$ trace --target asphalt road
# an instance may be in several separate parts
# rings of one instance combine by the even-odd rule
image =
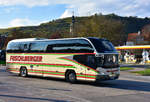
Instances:
[[[127,72],[121,72],[121,76],[120,76],[119,80],[107,81],[96,84],[89,82],[79,82],[76,84],[72,84],[68,83],[64,80],[47,78],[30,77],[24,78],[16,76],[18,75],[13,75],[7,72],[6,72],[4,67],[0,67],[0,102],[150,102],[150,77],[148,77],[136,76]]]

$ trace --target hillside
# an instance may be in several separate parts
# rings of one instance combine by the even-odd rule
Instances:
[[[109,40],[113,42],[113,44],[118,45],[123,45],[127,38],[127,34],[140,31],[145,25],[150,24],[150,19],[148,18],[127,17],[121,17],[114,14],[105,15],[99,14],[94,14],[96,15],[85,17],[75,17],[75,21],[74,32],[75,33],[74,37],[89,37],[87,36],[96,37],[106,38]],[[24,38],[34,37],[53,38],[72,37],[70,34],[70,25],[72,21],[72,20],[71,16],[70,18],[59,19],[44,23],[38,26],[34,26],[20,27],[5,29],[0,29],[0,33],[4,33],[8,32],[9,34],[9,39]]]

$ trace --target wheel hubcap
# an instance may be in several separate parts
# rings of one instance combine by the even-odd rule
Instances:
[[[21,74],[22,76],[26,76],[26,69],[22,69]]]
[[[70,74],[69,75],[69,79],[73,81],[75,80],[75,75],[76,74],[72,73]]]

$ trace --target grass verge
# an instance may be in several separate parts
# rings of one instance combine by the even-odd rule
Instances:
[[[135,68],[127,67],[120,67],[120,71],[122,71],[133,70]]]
[[[146,69],[142,71],[135,71],[131,73],[134,73],[139,74],[145,76],[150,76],[150,69]]]

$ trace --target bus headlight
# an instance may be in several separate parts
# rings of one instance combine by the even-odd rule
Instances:
[[[99,73],[99,75],[106,75],[106,73],[105,69],[104,69],[100,67],[99,67],[96,69]]]

